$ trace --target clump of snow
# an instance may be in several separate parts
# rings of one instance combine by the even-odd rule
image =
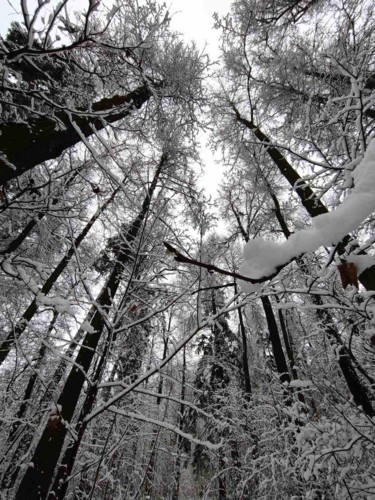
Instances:
[[[308,380],[300,380],[296,379],[298,380],[292,380],[289,385],[293,388],[306,388],[311,386],[312,384],[312,382]]]
[[[69,300],[58,297],[54,297],[52,298],[47,296],[40,292],[36,296],[36,301],[37,305],[41,305],[50,306],[54,307],[58,313],[67,313],[73,315],[74,311],[71,308],[71,304]]]
[[[350,255],[350,261],[354,263],[356,266],[358,273],[359,274],[360,274],[366,269],[371,266],[375,265],[375,260],[373,256],[369,255],[352,255],[354,254]]]
[[[87,332],[90,333],[94,333],[95,331],[95,330],[88,321],[84,321],[86,322],[82,323],[81,328],[82,330]]]
[[[312,227],[296,232],[286,242],[278,243],[257,238],[247,243],[244,248],[244,263],[241,267],[240,273],[251,278],[257,279],[273,274],[279,266],[286,264],[294,258],[307,252],[314,251],[321,246],[327,246],[337,244],[349,233],[357,228],[365,218],[375,210],[375,139],[370,143],[363,159],[354,172],[353,177],[355,185],[350,195],[339,205],[337,209],[329,213],[320,215],[314,218]],[[374,259],[361,260],[358,256],[353,256],[356,265],[367,267],[374,264]],[[244,291],[248,291],[246,282],[241,282],[241,287]],[[365,268],[361,267],[359,272]]]

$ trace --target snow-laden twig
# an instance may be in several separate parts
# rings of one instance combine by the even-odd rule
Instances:
[[[204,446],[211,450],[216,450],[220,449],[223,445],[223,440],[216,444],[212,443],[208,441],[202,441],[189,434],[182,431],[177,427],[167,422],[160,421],[152,418],[147,417],[138,413],[130,412],[125,411],[112,406],[107,409],[111,412],[125,417],[139,420],[150,423],[171,431],[180,436],[198,445]]]

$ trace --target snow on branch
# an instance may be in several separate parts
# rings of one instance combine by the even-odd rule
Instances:
[[[186,345],[201,331],[222,315],[227,313],[233,310],[237,310],[240,304],[235,303],[239,295],[234,295],[226,304],[226,305],[215,314],[206,318],[203,322],[199,323],[197,327],[190,331],[174,348],[158,365],[151,368],[132,383],[128,385],[121,391],[115,395],[105,403],[98,407],[85,417],[84,422],[89,422],[104,411],[133,391],[141,385],[145,381],[157,373],[173,359],[182,349]]]
[[[244,291],[248,291],[249,286],[245,281],[263,280],[267,277],[274,276],[276,271],[297,257],[307,252],[315,251],[321,246],[337,245],[348,234],[357,229],[364,219],[375,211],[375,138],[370,143],[363,159],[353,173],[354,187],[350,195],[334,211],[314,217],[312,227],[295,233],[286,241],[282,243],[256,238],[248,242],[244,247],[244,263],[240,268],[240,273],[250,278],[242,281],[241,286]],[[361,262],[361,256],[352,256],[360,274],[366,268],[375,264],[373,257],[365,256],[366,262]]]
[[[108,411],[116,414],[150,423],[171,431],[180,436],[198,445],[204,446],[211,450],[216,450],[220,449],[223,445],[223,440],[216,444],[212,443],[208,441],[202,441],[193,437],[191,434],[185,433],[175,426],[169,423],[153,419],[137,413],[124,411],[117,408],[113,406],[109,406]]]
[[[244,282],[247,282],[252,284],[261,283],[266,281],[277,275],[279,271],[290,262],[286,262],[274,269],[270,275],[257,277],[256,276],[252,277],[245,276],[244,273],[238,273],[225,270],[218,267],[212,264],[202,262],[188,257],[184,255],[171,245],[166,242],[164,242],[167,252],[174,255],[174,259],[178,262],[199,267],[204,268],[210,273],[216,273],[236,278]]]

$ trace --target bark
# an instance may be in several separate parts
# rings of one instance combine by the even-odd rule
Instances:
[[[219,488],[218,489],[218,499],[221,500],[226,500],[227,496],[226,480],[225,475],[226,474],[219,474],[218,481]],[[223,452],[221,449],[219,452],[219,470],[224,470],[228,467],[227,466],[226,462],[224,460]]]
[[[39,375],[38,371],[44,360],[46,352],[46,343],[42,341],[38,354],[38,357],[33,367],[33,372],[30,377],[26,387],[22,402],[18,410],[15,421],[13,424],[6,443],[9,444],[8,451],[11,449],[20,436],[19,429],[22,424],[22,420],[25,416],[28,409],[30,400],[35,388]],[[20,442],[13,454],[12,459],[3,476],[1,483],[1,491],[14,487],[14,485],[20,469],[20,465],[18,462],[22,455],[27,451],[32,440],[33,435],[30,431],[30,422],[25,424],[24,429],[29,427],[28,432],[26,435]],[[47,339],[55,326],[59,314],[55,312],[48,328]],[[15,467],[15,463],[19,464]]]
[[[331,342],[339,345],[338,351],[339,357],[338,362],[342,373],[345,379],[350,392],[356,405],[362,407],[364,412],[370,417],[374,416],[374,409],[368,389],[357,374],[356,368],[367,378],[367,374],[359,364],[353,355],[343,342],[339,333],[335,327],[335,323],[329,312],[318,308],[317,315],[322,323]],[[273,195],[278,220],[286,238],[291,234],[281,212],[279,203],[275,195]],[[312,295],[312,302],[320,306],[324,304],[320,295]],[[299,259],[299,264],[303,270],[306,267],[302,259]],[[372,383],[372,379],[370,376],[370,383]],[[291,354],[293,355],[292,349]]]
[[[66,254],[62,259],[43,286],[39,292],[44,295],[48,294],[63,272],[66,268],[78,248],[96,221],[114,199],[120,188],[118,187],[103,205],[96,212],[71,246]],[[25,330],[32,319],[38,311],[38,304],[36,299],[34,299],[24,313],[13,329],[1,343],[0,346],[0,366],[5,360],[16,341]]]
[[[97,397],[98,391],[97,387],[100,382],[105,364],[108,358],[108,355],[112,346],[116,341],[116,334],[110,331],[105,346],[104,351],[100,357],[83,405],[82,409],[75,428],[75,433],[77,437],[67,448],[61,461],[54,482],[52,489],[48,497],[49,500],[62,500],[65,496],[69,483],[68,479],[72,472],[81,443],[88,424],[84,418],[92,411]],[[142,355],[137,355],[134,360],[138,366],[134,368],[134,364],[129,368],[127,373],[122,373],[122,379],[129,375],[134,375],[134,370],[139,369],[142,361]],[[128,295],[127,291],[122,301],[123,306],[126,303],[125,299]],[[126,359],[126,348],[125,353],[122,357]],[[119,364],[121,366],[121,359]]]
[[[64,356],[59,363],[53,375],[50,383],[39,402],[39,407],[42,409],[50,405],[55,390],[58,386],[64,374],[69,358],[73,358],[74,351],[81,340],[83,336],[84,332],[79,330],[74,339],[69,345],[67,350],[65,351]],[[18,463],[21,459],[21,457],[26,455],[30,447],[34,437],[34,433],[29,431],[22,437],[13,456],[12,462],[5,473],[2,487],[7,488],[12,488],[15,484],[21,470],[20,466],[14,467],[14,463]],[[38,421],[34,423],[34,428],[37,424]]]
[[[290,382],[290,378],[285,358],[276,321],[270,300],[267,296],[263,296],[261,299],[266,318],[273,352],[275,359],[276,367],[280,377],[281,382]],[[233,212],[236,217],[240,231],[245,241],[248,242],[250,238],[248,233],[244,228],[238,215],[233,205],[231,207]],[[245,343],[247,346],[246,337],[245,339]],[[278,203],[279,212],[280,211],[280,207]],[[247,352],[246,354],[246,362],[247,360]],[[240,326],[241,324],[241,318],[240,320]]]
[[[71,123],[71,118],[80,129],[82,134],[87,138],[94,134],[93,126],[98,132],[107,126],[128,116],[136,109],[140,109],[153,95],[148,85],[143,85],[125,95],[119,95],[103,99],[93,104],[90,112],[85,111],[68,114],[68,112],[62,111],[56,112],[52,118],[48,116],[30,119],[28,123],[14,122],[5,123],[0,126],[0,185],[3,185],[43,162],[57,158],[67,149],[76,145],[81,141],[81,137]]]
[[[275,318],[270,300],[268,296],[262,296],[261,299],[267,322],[270,339],[275,360],[276,367],[278,372],[281,383],[290,383],[290,377],[279,333],[276,320]]]
[[[360,378],[353,364],[352,356],[349,350],[343,342],[339,333],[335,327],[333,318],[330,316],[329,312],[322,309],[317,309],[317,315],[321,322],[332,345],[337,345],[338,349],[338,361],[342,374],[346,381],[349,390],[353,398],[354,403],[358,406],[362,408],[365,413],[371,418],[375,416],[375,412],[369,390]],[[313,302],[320,306],[324,304],[322,298],[318,295],[313,295]]]
[[[46,352],[47,346],[45,341],[42,340],[38,355],[38,358],[33,368],[33,372],[29,379],[22,402],[16,416],[16,420],[12,427],[9,437],[9,441],[13,438],[25,414],[32,394],[39,375],[38,371],[44,359]],[[46,341],[54,328],[59,314],[55,311],[52,319],[49,326],[46,338]]]
[[[177,454],[175,467],[174,490],[172,496],[172,500],[178,500],[179,498],[181,477],[181,450],[182,452],[184,438],[178,434],[177,443]],[[185,401],[185,394],[186,390],[185,386],[186,380],[186,346],[184,346],[183,351],[182,379],[181,384],[181,396],[180,394],[181,401]],[[185,418],[185,409],[183,403],[180,406],[180,416],[178,424],[179,431],[183,431]]]
[[[250,374],[250,370],[248,358],[248,346],[247,339],[246,330],[243,318],[242,307],[237,308],[239,319],[239,327],[241,335],[242,345],[242,367],[244,378],[244,386],[245,392],[248,397],[251,395],[252,391]],[[238,292],[238,288],[235,282],[234,290],[236,295]]]
[[[85,417],[90,413],[94,405],[98,391],[98,387],[107,358],[108,353],[111,343],[110,338],[107,339],[105,349],[100,358],[94,374],[79,416],[75,429],[76,438],[73,442],[69,444],[60,463],[51,491],[48,496],[48,500],[62,500],[65,496],[69,484],[66,479],[70,474],[73,468],[77,454],[87,427],[88,423],[84,421]],[[112,335],[109,332],[109,337]]]
[[[298,375],[295,366],[295,362],[293,350],[289,334],[284,318],[282,311],[279,308],[278,313],[279,321],[281,329],[283,336],[284,344],[285,346],[291,372],[294,379],[298,379]],[[277,302],[279,300],[276,298]]]
[[[75,364],[68,376],[57,403],[58,415],[51,415],[41,436],[31,461],[33,465],[28,467],[15,496],[15,500],[34,500],[45,499],[51,486],[56,466],[63,447],[68,428],[75,412],[85,381],[97,349],[105,323],[104,314],[109,312],[114,298],[120,284],[124,266],[132,260],[131,246],[138,234],[150,206],[151,200],[156,187],[159,176],[167,159],[166,155],[162,155],[154,177],[144,201],[140,212],[131,225],[124,238],[127,245],[119,254],[118,259],[89,314],[90,324],[95,333],[86,333],[76,359]]]
[[[155,466],[157,455],[157,443],[159,435],[160,429],[155,429],[153,433],[153,439],[150,447],[151,449],[151,453],[146,470],[145,477],[143,482],[145,482],[145,495],[152,498],[154,483],[154,478]],[[168,335],[167,337],[164,334],[164,343],[162,360],[165,360],[168,352]],[[158,393],[161,394],[163,390],[163,377],[160,377],[158,388]],[[159,407],[161,403],[161,398],[159,395],[156,400],[156,405]],[[172,316],[171,314],[168,329],[168,334],[169,335],[171,326]],[[140,488],[144,485],[142,484]]]

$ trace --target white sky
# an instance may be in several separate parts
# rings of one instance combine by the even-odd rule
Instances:
[[[230,8],[231,0],[166,0],[172,20],[171,24],[173,29],[182,33],[186,40],[194,40],[199,48],[203,49],[205,47],[212,60],[218,59],[219,53],[219,32],[213,29],[213,13],[217,12],[222,15],[228,12]],[[204,187],[209,195],[215,195],[218,183],[221,179],[222,175],[222,169],[219,164],[215,163],[214,157],[205,145],[206,137],[202,136],[201,141],[202,148],[201,153],[202,158],[205,165],[205,172],[199,183],[200,187]],[[15,13],[21,11],[19,0],[0,0],[0,34],[4,35],[13,20],[22,20],[21,16]],[[72,4],[78,10],[80,5],[85,5],[88,0],[75,0]],[[31,13],[33,10],[32,5],[36,4],[35,0],[26,0]]]

